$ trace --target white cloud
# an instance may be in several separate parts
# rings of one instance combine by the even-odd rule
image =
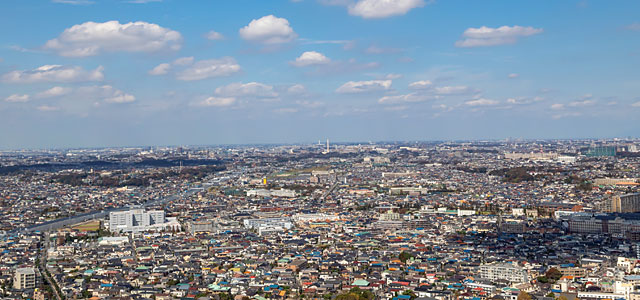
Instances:
[[[570,102],[567,106],[574,107],[580,107],[589,106],[595,104],[595,101],[593,100],[586,99],[586,100]]]
[[[542,101],[545,99],[542,97],[537,96],[532,98],[525,97],[509,98],[505,101],[509,104],[521,105],[530,104]]]
[[[402,103],[419,102],[426,101],[434,98],[432,96],[416,93],[410,93],[408,94],[381,97],[378,101],[378,103],[385,104]]]
[[[386,75],[383,77],[386,79],[398,79],[403,77],[403,75],[394,73],[390,73]]]
[[[435,87],[434,90],[436,94],[443,95],[463,94],[471,92],[470,88],[466,86],[444,86],[442,87]]]
[[[272,86],[261,83],[255,82],[250,82],[248,83],[232,83],[228,85],[216,88],[215,93],[218,95],[229,97],[250,97],[269,98],[273,98],[279,96],[274,90]]]
[[[295,59],[295,61],[290,62],[290,64],[299,67],[303,67],[312,65],[316,65],[327,64],[331,62],[331,60],[321,53],[314,51],[309,51],[302,53],[299,57]]]
[[[242,38],[249,41],[267,44],[280,44],[289,42],[297,38],[297,35],[290,26],[288,20],[283,18],[279,18],[272,15],[268,15],[258,19],[254,19],[246,26],[240,29],[239,33]]]
[[[456,47],[471,47],[492,46],[508,44],[514,44],[519,38],[538,34],[543,32],[543,29],[539,29],[531,27],[524,27],[515,25],[517,26],[504,26],[497,28],[492,28],[484,26],[477,28],[467,28],[463,34],[463,39],[456,42]]]
[[[378,91],[388,90],[391,86],[393,80],[372,80],[370,81],[350,81],[344,84],[337,89],[336,92],[341,93],[358,93]]]
[[[640,101],[639,101],[637,102],[636,102],[630,105],[633,107],[640,107]]]
[[[466,105],[471,106],[488,106],[497,105],[499,102],[495,100],[494,100],[482,98],[478,99],[472,100],[465,102]]]
[[[515,73],[510,73],[512,74],[508,74],[508,78],[513,79],[518,78],[519,76],[519,74]]]
[[[47,112],[57,111],[61,109],[60,108],[55,106],[43,105],[42,106],[38,106],[36,109],[40,111]]]
[[[560,110],[564,109],[564,104],[556,103],[554,104],[553,104],[549,107],[553,110]]]
[[[36,95],[37,98],[48,98],[61,96],[69,93],[73,90],[70,88],[68,88],[57,86],[51,88],[41,92]]]
[[[582,113],[578,112],[565,112],[567,113],[562,113],[553,115],[552,118],[555,119],[559,119],[569,117],[577,117],[582,116]]]
[[[194,57],[183,57],[176,59],[173,63],[173,65],[182,66],[187,66],[193,64],[194,60]]]
[[[4,99],[7,102],[15,102],[13,103],[20,102],[28,102],[30,98],[31,97],[27,94],[21,94],[23,95],[17,94],[13,94]]]
[[[213,31],[209,31],[205,36],[206,39],[211,40],[220,40],[224,39],[224,37],[221,33],[211,30]]]
[[[105,98],[104,100],[109,103],[127,103],[135,101],[135,96],[131,95],[132,94],[127,94],[121,91],[117,91],[119,92],[117,93],[111,97]]]
[[[161,63],[148,72],[148,74],[153,75],[164,75],[168,73],[171,67],[170,64],[166,63]]]
[[[236,99],[232,97],[208,97],[208,98],[202,101],[195,104],[197,106],[219,107],[231,106],[232,105],[236,102]]]
[[[109,21],[104,23],[88,22],[73,26],[64,30],[57,38],[50,40],[44,45],[44,49],[51,50],[62,56],[77,57],[81,57],[92,56],[107,52],[156,52],[166,50],[180,50],[182,42],[182,37],[180,33],[160,26],[156,24],[144,22],[133,22],[121,24],[117,21]]]
[[[2,75],[2,81],[12,83],[25,83],[48,82],[75,82],[96,81],[100,81],[104,79],[103,68],[104,67],[100,66],[94,70],[88,71],[79,66],[46,65],[32,70],[18,70],[9,72]]]
[[[421,81],[417,81],[410,84],[409,83],[409,88],[417,90],[427,89],[431,88],[433,84],[431,81],[427,80],[423,80]]]
[[[165,75],[171,70],[172,66],[187,66],[193,64],[194,60],[194,57],[183,57],[175,60],[171,63],[162,63],[158,65],[148,72],[148,74],[153,75]]]
[[[424,0],[359,0],[358,2],[348,7],[349,14],[362,17],[363,18],[385,18],[394,16],[403,15],[410,11],[410,10],[418,7],[422,7],[426,4]]]
[[[306,93],[306,89],[304,85],[300,84],[296,84],[292,86],[291,86],[287,89],[287,93],[292,94],[302,94]]]
[[[185,81],[200,80],[208,78],[227,76],[231,75],[240,71],[241,69],[234,59],[230,57],[226,57],[219,59],[214,59],[198,61],[191,66],[175,74],[177,79]]]
[[[109,85],[104,85],[102,86],[90,86],[82,87],[78,88],[75,97],[82,98],[96,99],[101,100],[108,103],[127,103],[132,102],[136,100],[135,96],[131,95]]]

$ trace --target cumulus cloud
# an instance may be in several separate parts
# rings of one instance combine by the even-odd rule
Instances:
[[[637,102],[636,102],[630,105],[633,107],[640,107],[640,101],[639,101]]]
[[[209,31],[205,36],[206,39],[211,40],[220,40],[224,39],[224,37],[221,33],[211,30],[213,31]]]
[[[306,93],[306,89],[304,85],[300,84],[296,84],[294,85],[293,85],[288,88],[287,89],[287,93],[292,94],[302,94]]]
[[[499,102],[495,100],[494,100],[482,98],[478,99],[472,100],[465,102],[466,105],[471,106],[488,106],[497,105]]]
[[[216,77],[228,76],[240,71],[241,69],[234,59],[230,57],[225,57],[220,59],[214,59],[197,61],[192,65],[176,74],[176,78],[179,80],[188,81],[199,80]]]
[[[538,34],[543,32],[543,29],[539,28],[516,26],[503,26],[496,28],[492,28],[484,26],[477,28],[469,28],[464,31],[462,40],[458,41],[454,44],[458,47],[473,47],[492,46],[516,43],[519,38]]]
[[[354,4],[348,6],[348,10],[349,14],[367,19],[370,18],[385,18],[394,16],[403,15],[415,8],[422,7],[426,4],[424,0],[360,0]]]
[[[530,104],[542,101],[545,99],[542,97],[537,96],[537,97],[530,98],[526,97],[509,98],[505,101],[509,104],[519,105],[523,105]]]
[[[302,53],[299,57],[295,59],[295,61],[290,62],[290,64],[299,67],[303,67],[312,65],[316,65],[327,64],[331,62],[331,60],[321,53],[314,51],[309,51]]]
[[[446,95],[463,94],[468,93],[472,91],[469,87],[465,86],[444,86],[442,87],[435,87],[434,90],[436,94],[442,95]]]
[[[556,103],[554,104],[553,104],[549,107],[553,110],[561,110],[565,108],[564,104]]]
[[[92,99],[96,99],[101,100],[107,103],[127,103],[132,102],[136,100],[135,96],[131,95],[109,85],[104,85],[102,86],[90,86],[78,88],[76,97],[84,97]]]
[[[432,88],[433,83],[431,81],[427,80],[423,80],[421,81],[417,81],[410,84],[409,83],[409,88],[411,89],[420,90]]]
[[[344,84],[337,89],[336,92],[341,93],[359,93],[379,91],[388,90],[391,86],[393,80],[372,80],[370,81],[350,81]]]
[[[417,102],[421,102],[433,99],[433,96],[426,95],[417,93],[410,93],[408,94],[388,96],[381,97],[378,101],[378,103],[385,104],[406,103]]]
[[[194,57],[182,57],[175,60],[174,59],[173,65],[180,66],[187,66],[193,64],[194,60]]]
[[[558,119],[570,117],[577,117],[582,116],[582,113],[578,112],[564,112],[566,113],[561,113],[553,115],[552,118],[554,119]]]
[[[163,75],[168,74],[172,67],[175,66],[187,66],[193,64],[194,60],[194,57],[183,57],[177,59],[170,63],[162,63],[158,65],[148,72],[148,74],[156,76],[159,75]]]
[[[274,15],[269,15],[258,19],[254,19],[246,26],[240,29],[239,33],[242,38],[249,41],[266,44],[280,44],[290,42],[298,36],[291,27],[287,19],[275,17]]]
[[[27,94],[21,94],[23,95],[17,94],[13,94],[5,98],[5,101],[8,102],[14,102],[12,103],[21,102],[28,102],[30,98],[31,97]]]
[[[218,95],[229,97],[246,97],[269,98],[274,98],[278,96],[278,95],[274,90],[272,86],[261,83],[255,82],[251,82],[247,83],[232,83],[228,85],[216,88],[215,93]]]
[[[224,107],[233,105],[236,101],[236,99],[232,97],[215,97],[211,96],[213,97],[209,97],[202,101],[195,104],[196,106],[213,107]]]
[[[508,78],[513,79],[518,78],[519,76],[519,74],[515,73],[510,73],[512,74],[508,74]]]
[[[121,24],[117,21],[109,21],[104,23],[88,22],[72,26],[66,29],[56,38],[50,40],[44,45],[44,49],[53,51],[62,56],[75,57],[87,57],[109,52],[156,52],[166,50],[180,50],[182,42],[182,37],[180,33],[160,26],[156,24],[139,21]]]
[[[168,73],[171,67],[171,65],[167,63],[161,63],[148,72],[148,74],[153,75],[164,75]]]
[[[75,82],[100,81],[104,79],[103,70],[102,66],[90,71],[88,71],[79,66],[46,65],[32,70],[17,70],[6,73],[2,75],[2,81],[10,83],[26,83],[49,82],[58,82],[62,83]]]
[[[70,88],[63,87],[57,86],[51,88],[41,92],[37,94],[36,95],[37,98],[50,98],[65,95],[71,92],[73,90]]]

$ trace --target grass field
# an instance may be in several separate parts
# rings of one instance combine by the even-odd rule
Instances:
[[[96,220],[92,221],[90,221],[82,223],[72,226],[72,229],[76,229],[82,231],[98,231],[100,228],[100,221]]]

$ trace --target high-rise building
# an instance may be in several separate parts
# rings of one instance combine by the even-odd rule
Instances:
[[[626,213],[631,213],[640,212],[640,193],[634,193],[636,194],[617,195],[611,197],[610,202],[611,202],[610,209],[611,212]]]
[[[36,273],[34,268],[28,268],[20,268],[16,269],[14,275],[13,288],[19,290],[32,289],[36,287]]]
[[[133,209],[126,211],[110,212],[109,229],[113,232],[136,232],[147,231],[156,229],[166,222],[165,217],[165,212],[160,210],[146,211],[143,209]]]

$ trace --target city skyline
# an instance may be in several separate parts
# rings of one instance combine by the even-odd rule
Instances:
[[[571,1],[548,3],[533,1],[504,2],[496,1],[357,0],[240,1],[226,2],[131,0],[123,1],[58,0],[25,2],[12,0],[0,2],[0,10],[6,13],[0,19],[0,125],[1,149],[128,146],[311,143],[328,137],[333,141],[391,141],[462,140],[518,138],[537,139],[638,137],[640,118],[640,75],[636,72],[640,48],[639,3],[625,0],[612,5],[599,1]]]

